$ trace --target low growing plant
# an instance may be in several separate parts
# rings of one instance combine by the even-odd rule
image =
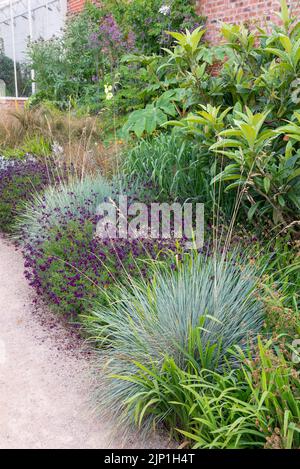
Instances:
[[[44,162],[33,159],[28,159],[24,161],[11,159],[7,161],[4,159],[0,164],[0,229],[5,232],[12,232],[16,218],[23,209],[25,201],[30,201],[37,193],[41,192],[50,184],[57,180],[57,176],[51,167]]]
[[[155,426],[163,425],[179,440],[184,439],[184,446],[190,445],[196,449],[248,449],[262,448],[285,449],[298,448],[300,443],[300,387],[299,373],[281,351],[273,348],[272,341],[264,342],[258,337],[257,353],[238,351],[241,368],[237,369],[224,368],[222,373],[205,369],[200,369],[191,361],[185,369],[177,365],[173,358],[166,356],[161,366],[135,361],[136,373],[113,376],[112,380],[120,380],[136,386],[138,392],[127,397],[124,404],[126,414],[133,418],[136,425],[140,427],[149,419]]]
[[[257,274],[255,268],[245,264],[238,257],[220,258],[211,257],[208,252],[195,258],[189,257],[177,266],[173,265],[169,268],[154,268],[151,284],[146,281],[138,282],[132,279],[128,285],[120,288],[117,301],[111,300],[107,306],[95,304],[92,313],[83,318],[87,325],[87,331],[97,345],[106,347],[106,351],[100,354],[100,366],[106,369],[106,389],[99,389],[98,402],[100,408],[121,416],[122,423],[133,422],[142,407],[127,406],[129,402],[133,402],[136,396],[143,396],[145,383],[132,379],[144,367],[161,367],[167,355],[176,365],[185,369],[190,366],[198,370],[205,369],[220,370],[225,363],[228,349],[237,343],[244,349],[248,340],[260,331],[264,317],[264,309],[261,301],[256,298]],[[150,399],[149,406],[154,411],[149,415],[150,423],[155,419],[155,402]]]
[[[97,214],[97,209],[100,203],[113,199],[116,194],[109,183],[99,175],[97,178],[88,178],[55,188],[49,188],[44,195],[36,197],[32,203],[28,205],[25,214],[19,218],[16,230],[24,245],[26,276],[39,295],[48,298],[56,311],[64,315],[69,319],[74,319],[91,308],[91,302],[97,298],[106,303],[106,290],[113,290],[118,280],[122,282],[129,275],[136,277],[148,277],[147,267],[144,262],[148,259],[166,258],[169,250],[177,250],[175,241],[162,242],[146,238],[142,239],[129,239],[125,238],[109,239],[97,238],[96,227],[100,218]]]

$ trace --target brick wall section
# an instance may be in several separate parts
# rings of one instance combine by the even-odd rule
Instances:
[[[269,22],[278,22],[279,20],[275,13],[279,11],[279,0],[197,0],[197,11],[202,15],[207,16],[207,29],[206,38],[213,43],[217,43],[220,38],[219,31],[220,23],[224,22],[231,23],[236,23],[247,22],[264,26]],[[68,0],[68,14],[77,13],[83,9],[86,0]],[[295,15],[300,15],[300,0],[289,0],[290,7]]]
[[[207,17],[207,21],[206,30],[207,28],[206,38],[211,42],[216,43],[219,41],[220,37],[219,33],[220,23],[239,23],[246,22],[252,24],[258,24],[261,26],[266,26],[270,22],[279,22],[279,19],[276,14],[280,9],[279,2],[278,0],[197,0],[197,9],[199,13]],[[289,4],[293,14],[298,16],[300,13],[300,0],[290,0]]]
[[[68,0],[68,6],[67,10],[69,14],[72,14],[80,12],[83,8],[86,1],[87,0]]]
[[[19,108],[23,108],[27,100],[27,98],[4,98],[0,97],[0,113],[5,110],[15,110]]]
[[[75,14],[83,10],[84,6],[86,2],[91,2],[95,4],[100,8],[101,6],[101,1],[103,5],[103,1],[105,4],[105,0],[67,0],[67,11],[69,15]]]

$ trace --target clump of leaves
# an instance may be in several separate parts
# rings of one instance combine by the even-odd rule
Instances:
[[[226,365],[221,372],[198,368],[188,356],[186,368],[178,365],[172,356],[166,356],[161,366],[152,362],[144,363],[135,359],[133,363],[135,367],[135,373],[121,373],[110,376],[112,389],[123,384],[135,387],[135,392],[124,397],[124,414],[140,429],[164,424],[175,438],[196,449],[248,449],[262,448],[285,449],[298,448],[300,443],[300,382],[297,370],[279,349],[274,349],[272,341],[266,342],[259,337],[257,347],[247,356],[239,349],[231,352],[239,359],[240,368],[234,369]]]
[[[210,189],[209,185],[210,177],[209,170],[210,166],[207,156],[199,154],[199,149],[197,145],[190,144],[177,135],[169,135],[162,134],[154,138],[138,142],[136,146],[129,150],[124,156],[124,164],[122,169],[125,175],[129,180],[133,180],[141,185],[149,179],[157,189],[157,197],[168,200],[179,200],[184,201],[188,199],[200,200],[208,204],[210,196]]]
[[[269,112],[253,114],[250,109],[246,107],[246,113],[235,112],[234,126],[218,133],[218,142],[211,146],[211,150],[228,158],[232,161],[225,169],[214,178],[212,182],[228,181],[232,183],[226,187],[226,191],[239,188],[251,204],[247,217],[252,218],[257,210],[263,216],[270,212],[275,224],[289,221],[294,212],[300,210],[300,194],[299,190],[300,166],[300,157],[299,152],[294,150],[292,144],[286,145],[284,154],[282,151],[275,154],[272,144],[278,133],[286,131],[286,127],[282,127],[275,132],[265,125]]]

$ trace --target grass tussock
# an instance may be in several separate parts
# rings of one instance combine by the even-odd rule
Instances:
[[[167,355],[181,368],[210,369],[214,371],[220,371],[226,362],[228,350],[234,345],[238,345],[242,348],[246,347],[249,340],[255,337],[262,327],[264,318],[264,310],[262,302],[256,296],[259,275],[255,268],[232,255],[227,259],[200,255],[192,260],[188,259],[172,271],[154,266],[155,273],[151,283],[131,280],[130,285],[120,287],[118,298],[112,298],[110,304],[106,307],[96,304],[92,313],[83,318],[89,335],[97,346],[106,350],[100,352],[101,365],[107,370],[106,385],[106,393],[102,388],[97,400],[101,410],[108,409],[112,414],[121,415],[122,425],[127,421],[134,424],[134,414],[128,411],[127,402],[137,394],[143,391],[144,383],[131,380],[141,368],[151,366],[160,367]]]
[[[0,116],[0,154],[9,158],[22,158],[29,154],[39,158],[52,157],[58,166],[63,165],[74,175],[78,178],[82,178],[86,174],[91,175],[100,170],[104,174],[111,176],[117,169],[122,142],[113,139],[104,146],[102,136],[103,131],[101,117],[88,115],[80,116],[71,111],[63,112],[50,105],[45,104],[32,108],[26,107],[22,109],[5,113]]]

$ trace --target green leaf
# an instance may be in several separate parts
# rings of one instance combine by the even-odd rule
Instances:
[[[267,195],[270,189],[271,182],[269,178],[267,177],[266,177],[263,179],[264,189],[266,193]]]
[[[264,51],[277,56],[280,58],[284,61],[288,60],[287,59],[286,53],[283,51],[279,49],[273,48],[265,48]]]
[[[241,147],[241,143],[239,141],[231,139],[221,139],[210,147],[211,152],[212,151],[214,151],[217,149],[224,148],[237,147],[235,148]]]
[[[244,186],[246,181],[246,178],[240,178],[240,180],[229,185],[225,188],[225,192],[229,192],[230,190],[235,189],[240,186]]]
[[[293,46],[291,41],[288,36],[281,35],[280,34],[279,39],[285,50],[288,54],[290,54],[292,50]]]
[[[255,213],[261,203],[260,201],[251,206],[249,210],[248,209],[248,213],[247,215],[250,222],[252,220]]]
[[[287,182],[289,182],[296,178],[300,176],[300,168],[296,170],[295,170],[291,176],[287,179]]]
[[[281,207],[285,207],[286,204],[285,201],[284,197],[281,195],[278,196],[278,201],[281,206]]]
[[[146,117],[142,117],[138,119],[135,122],[134,127],[133,125],[133,130],[137,137],[141,137],[143,134],[146,128]]]

